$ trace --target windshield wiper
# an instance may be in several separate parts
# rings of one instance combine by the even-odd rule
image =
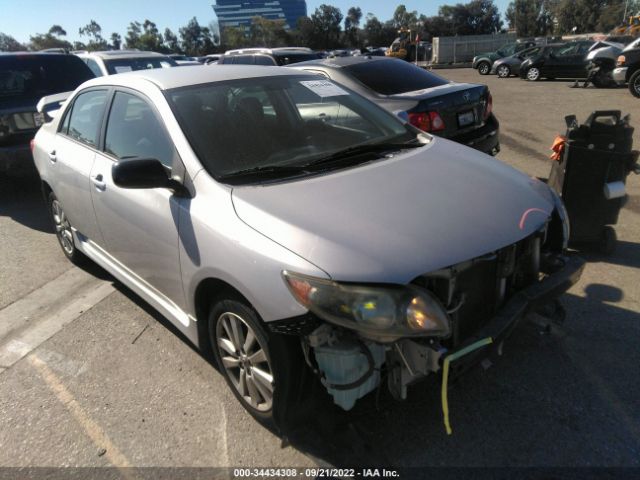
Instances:
[[[239,177],[256,175],[254,176],[283,176],[294,175],[307,172],[306,168],[302,166],[274,165],[267,165],[265,166],[259,166],[236,171],[219,176],[217,180],[225,180]]]
[[[408,143],[379,143],[358,145],[340,150],[311,162],[302,166],[304,168],[313,167],[330,163],[336,161],[360,156],[360,155],[368,153],[380,153],[405,149],[422,147],[425,144],[418,142],[412,142]]]

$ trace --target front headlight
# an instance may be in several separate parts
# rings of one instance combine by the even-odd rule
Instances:
[[[364,333],[391,338],[418,336],[432,336],[445,337],[450,334],[450,323],[446,313],[436,298],[428,292],[413,286],[391,286],[385,287],[344,284],[290,272],[284,270],[283,275],[286,284],[296,300],[319,317],[329,322]]]
[[[570,236],[570,223],[568,213],[565,206],[563,201],[554,189],[549,187],[554,201],[555,208],[562,223],[563,241],[563,250],[567,249]]]

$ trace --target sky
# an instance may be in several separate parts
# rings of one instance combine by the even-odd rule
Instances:
[[[142,22],[146,19],[154,21],[162,32],[167,26],[177,34],[179,27],[184,26],[195,15],[201,25],[207,25],[216,18],[211,5],[213,0],[182,0],[178,1],[158,0],[0,0],[0,32],[11,35],[21,42],[28,42],[30,34],[47,32],[52,25],[59,24],[66,30],[69,41],[82,40],[78,34],[78,29],[89,23],[91,19],[96,20],[103,28],[103,37],[109,38],[112,32],[119,32],[124,38],[128,24],[135,20]],[[391,2],[387,0],[375,0],[359,3],[355,0],[307,0],[308,13],[311,14],[320,4],[325,3],[340,8],[344,15],[351,6],[360,6],[364,15],[370,12],[376,15],[382,21],[390,19],[397,5],[404,3],[408,10],[415,10],[426,15],[436,15],[439,5],[446,4],[465,3],[466,0],[439,1],[429,0],[399,0]],[[500,12],[504,13],[510,0],[495,0]]]

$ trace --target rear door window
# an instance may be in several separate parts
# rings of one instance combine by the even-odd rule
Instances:
[[[107,90],[93,90],[79,94],[74,101],[71,109],[63,122],[60,132],[67,135],[71,138],[93,147],[97,146],[98,132],[101,125],[108,94]]]
[[[376,92],[383,95],[393,95],[425,89],[447,84],[449,81],[405,61],[404,60],[382,60],[366,61],[352,65],[343,68],[366,86]]]

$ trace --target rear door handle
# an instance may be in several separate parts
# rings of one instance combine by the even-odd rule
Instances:
[[[57,160],[56,151],[54,150],[48,153],[49,159],[52,163],[55,163]]]
[[[103,178],[102,174],[99,174],[90,178],[97,190],[102,191],[106,190],[106,184],[103,180]]]

